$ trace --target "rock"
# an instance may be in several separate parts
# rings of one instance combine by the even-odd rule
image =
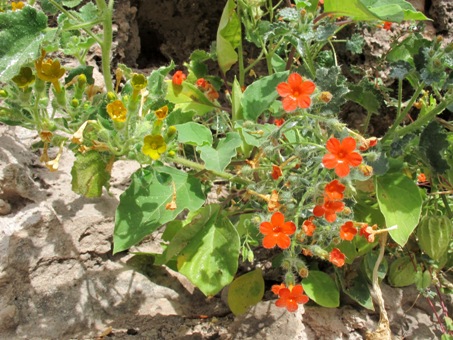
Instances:
[[[11,206],[8,202],[3,200],[4,199],[0,199],[0,215],[6,215],[10,213],[11,211]]]
[[[304,307],[300,305],[298,310],[293,313],[289,313],[286,309],[275,306],[275,301],[262,301],[250,309],[249,312],[241,316],[236,317],[234,321],[229,328],[229,334],[231,334],[233,339],[292,339],[296,340],[313,339],[313,333],[306,329],[302,321],[304,312]]]

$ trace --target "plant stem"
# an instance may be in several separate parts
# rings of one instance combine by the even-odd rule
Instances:
[[[453,103],[453,96],[449,97],[443,101],[433,109],[421,117],[419,118],[413,123],[409,125],[402,128],[396,132],[397,137],[398,136],[402,135],[415,131],[432,120],[439,114],[447,107],[451,104]]]
[[[102,62],[102,71],[107,92],[113,92],[114,89],[113,82],[110,72],[111,60],[111,50],[113,38],[112,22],[113,8],[113,2],[115,1],[109,0],[108,6],[104,0],[96,0],[96,4],[101,11],[103,16],[103,40],[101,44]]]
[[[211,170],[207,170],[204,165],[194,162],[178,156],[175,156],[170,159],[174,162],[193,169],[199,171],[208,171],[214,175],[228,180],[235,183],[244,185],[248,185],[252,183],[252,181],[242,178],[236,176],[227,172]]]
[[[384,256],[386,244],[387,240],[388,232],[384,232],[379,239],[379,245],[380,245],[378,257],[375,264],[373,269],[372,282],[373,291],[375,292],[377,302],[379,306],[380,316],[379,323],[377,329],[372,333],[379,333],[380,338],[391,339],[391,334],[389,321],[387,313],[385,308],[383,296],[379,284],[378,270]]]
[[[402,81],[400,79],[398,89],[398,113],[394,123],[382,139],[382,143],[388,139],[393,137],[397,128],[407,115],[409,111],[412,107],[425,85],[425,83],[421,82],[418,87],[415,91],[405,109],[401,113],[402,97]],[[399,136],[401,131],[401,130],[397,132]],[[414,124],[410,125],[411,126]]]

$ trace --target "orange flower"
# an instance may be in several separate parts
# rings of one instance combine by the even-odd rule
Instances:
[[[290,312],[295,312],[298,308],[298,304],[306,304],[309,300],[308,296],[304,295],[303,287],[299,284],[300,285],[296,285],[290,289],[288,288],[283,288],[279,290],[279,298],[276,302],[276,306],[279,307],[286,308]]]
[[[329,222],[333,222],[335,221],[337,216],[336,215],[337,212],[341,212],[344,208],[345,206],[343,202],[339,201],[333,201],[325,198],[323,203],[322,205],[318,205],[313,209],[313,213],[316,217],[320,217],[325,216],[325,219]]]
[[[285,120],[282,118],[277,118],[274,120],[274,124],[278,127],[282,126],[284,124]]]
[[[420,173],[417,177],[417,181],[418,183],[422,183],[427,181],[426,175],[424,173]]]
[[[392,24],[392,22],[385,21],[383,25],[383,29],[388,30],[388,31],[391,30]]]
[[[286,288],[286,287],[285,283],[281,283],[280,285],[272,285],[271,290],[274,294],[278,295],[281,289]]]
[[[345,255],[337,248],[335,248],[330,252],[329,257],[329,261],[333,264],[338,267],[342,267],[344,265],[345,261]]]
[[[351,137],[347,137],[343,139],[341,143],[337,138],[332,137],[327,141],[326,146],[327,150],[330,152],[323,157],[322,162],[325,167],[329,169],[335,168],[335,173],[340,177],[345,177],[349,174],[350,170],[349,166],[354,167],[359,165],[362,161],[362,156],[358,153],[354,151],[356,147],[356,141]]]
[[[349,221],[347,222],[341,226],[340,231],[340,237],[342,240],[351,241],[352,241],[357,233],[357,229],[354,226],[352,221]]]
[[[200,89],[207,90],[208,88],[208,83],[209,85],[208,81],[207,81],[203,78],[199,78],[196,82],[197,87],[202,88]]]
[[[371,227],[366,224],[364,224],[360,229],[359,234],[365,238],[366,238],[369,243],[371,243],[375,241],[375,235],[374,230],[378,229],[376,225],[371,226]]]
[[[307,236],[312,236],[315,230],[316,230],[316,226],[312,221],[314,217],[312,216],[303,222],[302,227],[303,230]]]
[[[324,193],[325,193],[325,197],[329,199],[330,200],[342,200],[344,196],[343,193],[346,187],[337,180],[333,180],[325,186]]]
[[[175,72],[172,78],[172,83],[175,85],[181,85],[184,80],[186,79],[186,75],[181,71],[180,70]]]
[[[295,111],[298,107],[303,108],[308,108],[311,104],[311,99],[309,95],[313,93],[315,89],[315,84],[311,81],[303,81],[303,79],[300,75],[296,73],[289,74],[288,83],[284,82],[280,83],[277,87],[277,91],[280,96],[283,97],[282,103],[284,111],[290,112]]]
[[[274,248],[276,244],[282,249],[286,249],[291,245],[291,241],[288,235],[292,235],[296,230],[296,225],[292,222],[284,222],[285,216],[280,212],[275,212],[272,216],[270,222],[262,222],[260,225],[260,232],[265,236],[263,239],[263,247],[269,249]]]
[[[272,165],[272,171],[271,175],[274,180],[277,180],[281,175],[282,177],[282,171],[280,167],[276,165]]]

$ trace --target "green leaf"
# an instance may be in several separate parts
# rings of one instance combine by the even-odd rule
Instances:
[[[228,166],[232,159],[237,153],[236,148],[242,145],[241,136],[235,132],[231,132],[227,133],[226,137],[220,140],[216,149],[209,145],[198,146],[197,149],[200,153],[200,157],[205,163],[206,169],[211,170],[222,172]]]
[[[165,77],[174,69],[175,65],[173,61],[171,61],[170,65],[161,67],[156,70],[152,71],[147,80],[147,89],[149,92],[150,97],[151,95],[151,100],[154,101],[158,98],[165,96],[167,88],[167,83],[165,83]]]
[[[72,190],[76,193],[80,194],[86,197],[98,197],[102,195],[102,187],[108,187],[108,183],[110,178],[110,173],[107,169],[109,161],[107,157],[96,151],[90,151],[84,154],[77,154],[74,164],[71,171],[72,181]]]
[[[423,13],[416,11],[414,7],[409,2],[402,0],[326,0],[324,6],[325,12],[330,12],[336,16],[347,16],[357,21],[372,21],[377,20],[399,22],[406,20],[429,20]]]
[[[94,84],[93,71],[94,67],[92,66],[81,65],[69,71],[68,75],[65,79],[65,84],[69,83],[74,77],[83,74],[86,76],[87,82],[90,85]]]
[[[450,168],[447,162],[442,156],[446,153],[446,149],[449,147],[449,143],[447,139],[447,135],[441,125],[436,121],[432,121],[423,131],[420,137],[419,148],[425,158],[429,163],[433,170],[438,173],[442,173],[446,172]]]
[[[345,273],[344,270],[336,270],[337,276],[343,291],[345,293],[354,300],[362,306],[370,310],[374,310],[374,306],[373,304],[369,286],[366,279],[365,275],[359,270],[352,271]]]
[[[353,54],[361,54],[363,49],[364,44],[365,46],[365,41],[362,35],[357,33],[354,33],[349,40],[346,41],[346,50],[350,51]]]
[[[47,17],[44,13],[26,5],[22,10],[13,12],[11,11],[0,13],[0,82],[5,82],[18,74],[21,67],[39,57],[40,46],[46,39]]]
[[[228,305],[233,314],[237,316],[245,313],[252,306],[261,301],[264,294],[264,282],[262,270],[258,268],[237,278],[230,284],[228,291]]]
[[[209,205],[199,210],[191,222],[178,232],[172,239],[166,251],[166,260],[177,258],[177,270],[184,275],[206,295],[211,296],[217,294],[221,289],[232,281],[237,270],[238,266],[240,243],[239,237],[232,223],[221,212],[221,207],[218,205]]]
[[[349,87],[350,91],[345,97],[357,103],[366,109],[367,111],[375,114],[379,112],[380,103],[375,92],[364,83],[362,82],[357,85],[352,85]]]
[[[242,103],[244,119],[249,120],[256,121],[261,114],[263,112],[268,109],[273,102],[278,98],[278,94],[276,88],[279,83],[287,81],[289,71],[279,72],[269,76],[264,77],[254,82],[249,86],[246,89],[242,97],[241,103]]]
[[[217,33],[216,44],[216,51],[218,63],[221,70],[224,74],[237,62],[238,56],[235,50],[241,42],[241,24],[235,10],[236,5],[234,0],[228,0],[224,8],[220,21]]]
[[[175,219],[184,209],[193,210],[199,209],[204,202],[205,198],[202,192],[199,180],[183,171],[164,166],[155,166],[154,171],[149,168],[139,169],[132,175],[130,187],[120,196],[120,203],[117,209],[115,217],[114,244],[114,253],[123,251],[138,243],[145,237],[162,225]],[[177,206],[175,210],[166,210],[166,204],[170,202],[173,196],[173,182],[176,193],[176,204]],[[165,183],[161,183],[158,179],[157,175],[162,176],[170,176],[171,180]]]
[[[178,131],[178,142],[192,145],[201,146],[205,144],[212,145],[213,141],[212,133],[208,128],[203,125],[193,122],[188,122],[184,124],[174,125]]]
[[[321,306],[325,307],[334,308],[339,306],[339,291],[337,286],[334,280],[330,276],[323,272],[311,270],[307,278],[303,279],[302,284],[305,292],[309,298]]]
[[[268,137],[278,128],[273,124],[258,124],[260,123],[252,124],[248,123],[247,127],[244,127],[244,122],[236,122],[235,129],[240,130],[241,133],[246,143],[253,146],[260,147],[264,142],[268,141]]]
[[[389,271],[388,280],[391,286],[398,287],[403,287],[408,286],[414,284],[416,280],[416,276],[417,272],[413,265],[412,260],[410,256],[405,256],[395,260],[390,266]]]
[[[164,81],[168,87],[168,91],[165,99],[175,104],[175,109],[180,109],[184,112],[189,111],[195,111],[198,115],[202,115],[212,111],[218,107],[205,96],[198,88],[191,84],[187,82],[183,82],[182,85],[174,85],[171,80]]]
[[[409,237],[417,225],[420,217],[422,201],[417,185],[410,179],[402,173],[386,173],[385,175],[375,178],[375,184],[377,197],[380,209],[385,218],[387,228],[397,224],[397,229],[389,231],[391,238],[401,246],[405,245]]]

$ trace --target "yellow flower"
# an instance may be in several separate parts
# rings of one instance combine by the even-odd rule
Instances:
[[[115,100],[107,105],[107,112],[111,118],[113,120],[117,122],[125,122],[126,120],[127,110],[125,106],[121,100]]]
[[[165,142],[163,137],[160,135],[148,135],[144,137],[144,144],[142,148],[142,152],[150,157],[154,160],[160,159],[160,155],[166,151],[167,146]]]
[[[43,50],[41,57],[35,62],[35,67],[37,71],[37,77],[44,81],[51,82],[54,86],[56,91],[61,92],[59,80],[65,73],[65,69],[61,67],[60,62],[57,60],[47,59],[43,60],[45,53]]]
[[[19,88],[25,88],[32,84],[34,82],[35,78],[30,67],[22,67],[20,70],[19,74],[13,77],[12,79],[16,84]]]
[[[26,5],[21,1],[15,2],[15,1],[11,3],[12,11],[20,10]]]
[[[44,130],[40,132],[39,135],[42,141],[46,143],[50,143],[52,139],[53,135],[52,132],[45,130]]]
[[[165,119],[168,113],[168,106],[166,105],[160,108],[155,111],[155,114],[159,120],[161,120]]]

